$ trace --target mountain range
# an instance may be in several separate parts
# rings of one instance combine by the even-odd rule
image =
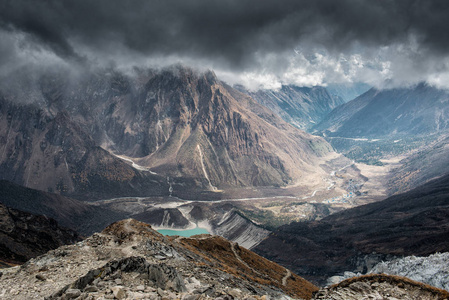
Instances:
[[[353,82],[349,83],[331,83],[326,85],[326,88],[329,92],[331,94],[341,98],[346,102],[350,101],[356,98],[371,89],[371,88],[372,87],[365,83],[356,82]]]
[[[259,103],[270,109],[281,117],[287,122],[303,130],[308,130],[320,122],[335,108],[346,102],[340,97],[329,93],[327,89],[323,87],[299,87],[292,85],[283,85],[279,90],[263,90],[252,91],[246,90],[242,87],[237,87],[242,91],[249,95]]]
[[[157,194],[168,190],[168,185],[165,180],[148,172],[142,172],[133,168],[125,162],[96,145],[92,138],[81,125],[73,121],[65,110],[52,115],[48,110],[38,107],[34,104],[16,104],[2,98],[0,102],[1,144],[2,152],[0,162],[1,179],[9,180],[25,186],[56,193],[89,196],[93,198],[101,196],[115,196],[125,193],[134,193],[138,195],[143,190]]]
[[[336,108],[319,123],[313,127],[313,132],[319,132],[331,137],[362,138],[382,138],[394,136],[398,137],[410,135],[425,135],[434,134],[449,128],[448,118],[449,114],[449,93],[444,90],[438,89],[427,84],[423,83],[407,88],[396,88],[380,90],[373,88],[351,101]]]
[[[0,136],[2,152],[0,167],[2,178],[27,186],[81,198],[87,196],[93,199],[124,195],[167,195],[171,189],[174,195],[189,196],[189,189],[213,192],[228,187],[265,186],[284,186],[307,182],[310,174],[323,174],[320,158],[333,151],[330,145],[320,137],[312,136],[290,125],[248,96],[219,81],[212,71],[201,73],[180,66],[162,70],[136,70],[130,75],[111,70],[70,76],[62,71],[43,72],[33,76],[22,70],[23,84],[20,89],[12,85],[2,88],[0,107],[2,129]]]

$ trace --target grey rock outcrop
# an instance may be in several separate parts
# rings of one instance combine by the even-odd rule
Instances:
[[[394,300],[398,299],[409,300],[421,299],[440,300],[449,298],[449,292],[402,277],[396,276],[391,276],[383,274],[376,274],[374,275],[367,275],[348,279],[336,285],[322,289],[314,295],[313,299],[318,300],[348,300],[371,299]]]
[[[86,275],[81,277],[73,283],[66,286],[46,299],[66,299],[75,298],[81,295],[80,291],[84,291],[84,297],[90,294],[101,295],[102,291],[106,295],[110,289],[117,299],[126,298],[126,293],[130,288],[122,286],[115,286],[116,283],[121,283],[129,281],[129,276],[124,275],[133,273],[135,277],[134,280],[148,279],[147,283],[151,282],[151,286],[155,289],[169,290],[177,292],[186,292],[187,290],[182,277],[175,268],[164,263],[154,264],[148,263],[144,257],[132,256],[112,261],[100,268],[94,270],[90,270]],[[135,288],[136,292],[140,292],[145,291],[145,285],[140,285]]]
[[[410,256],[402,258],[378,263],[370,272],[373,274],[385,273],[386,274],[404,276],[414,280],[428,284],[449,291],[449,252],[444,253],[438,253],[425,257]]]

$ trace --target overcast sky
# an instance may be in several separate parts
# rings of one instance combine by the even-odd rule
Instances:
[[[275,88],[282,84],[294,84],[305,86],[344,82],[365,82],[379,87],[386,83],[390,86],[406,85],[426,81],[436,86],[449,88],[449,1],[441,0],[311,0],[307,1],[293,0],[162,0],[158,1],[150,0],[0,0],[0,72],[5,73],[25,64],[45,65],[62,64],[77,66],[90,65],[128,67],[133,66],[160,66],[181,63],[195,67],[213,69],[220,78],[232,84],[240,83],[252,88]]]

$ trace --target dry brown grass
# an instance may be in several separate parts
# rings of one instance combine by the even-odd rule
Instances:
[[[211,257],[219,266],[222,271],[226,272],[238,277],[256,282],[262,285],[274,286],[279,288],[291,296],[298,297],[305,299],[311,299],[312,293],[318,290],[316,286],[304,279],[292,273],[292,275],[288,278],[286,286],[282,286],[282,280],[287,273],[287,270],[281,266],[262,257],[256,254],[251,251],[237,245],[235,246],[235,250],[242,261],[239,260],[233,253],[231,243],[225,239],[217,236],[213,236],[209,238],[203,239],[186,238],[181,240],[182,244],[190,250],[204,257]]]

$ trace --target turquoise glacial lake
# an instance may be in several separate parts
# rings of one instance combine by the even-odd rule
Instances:
[[[203,234],[209,234],[209,233],[206,229],[197,227],[198,228],[186,230],[178,230],[164,229],[156,230],[160,233],[164,235],[171,236],[176,235],[185,237],[189,237],[194,235]]]

